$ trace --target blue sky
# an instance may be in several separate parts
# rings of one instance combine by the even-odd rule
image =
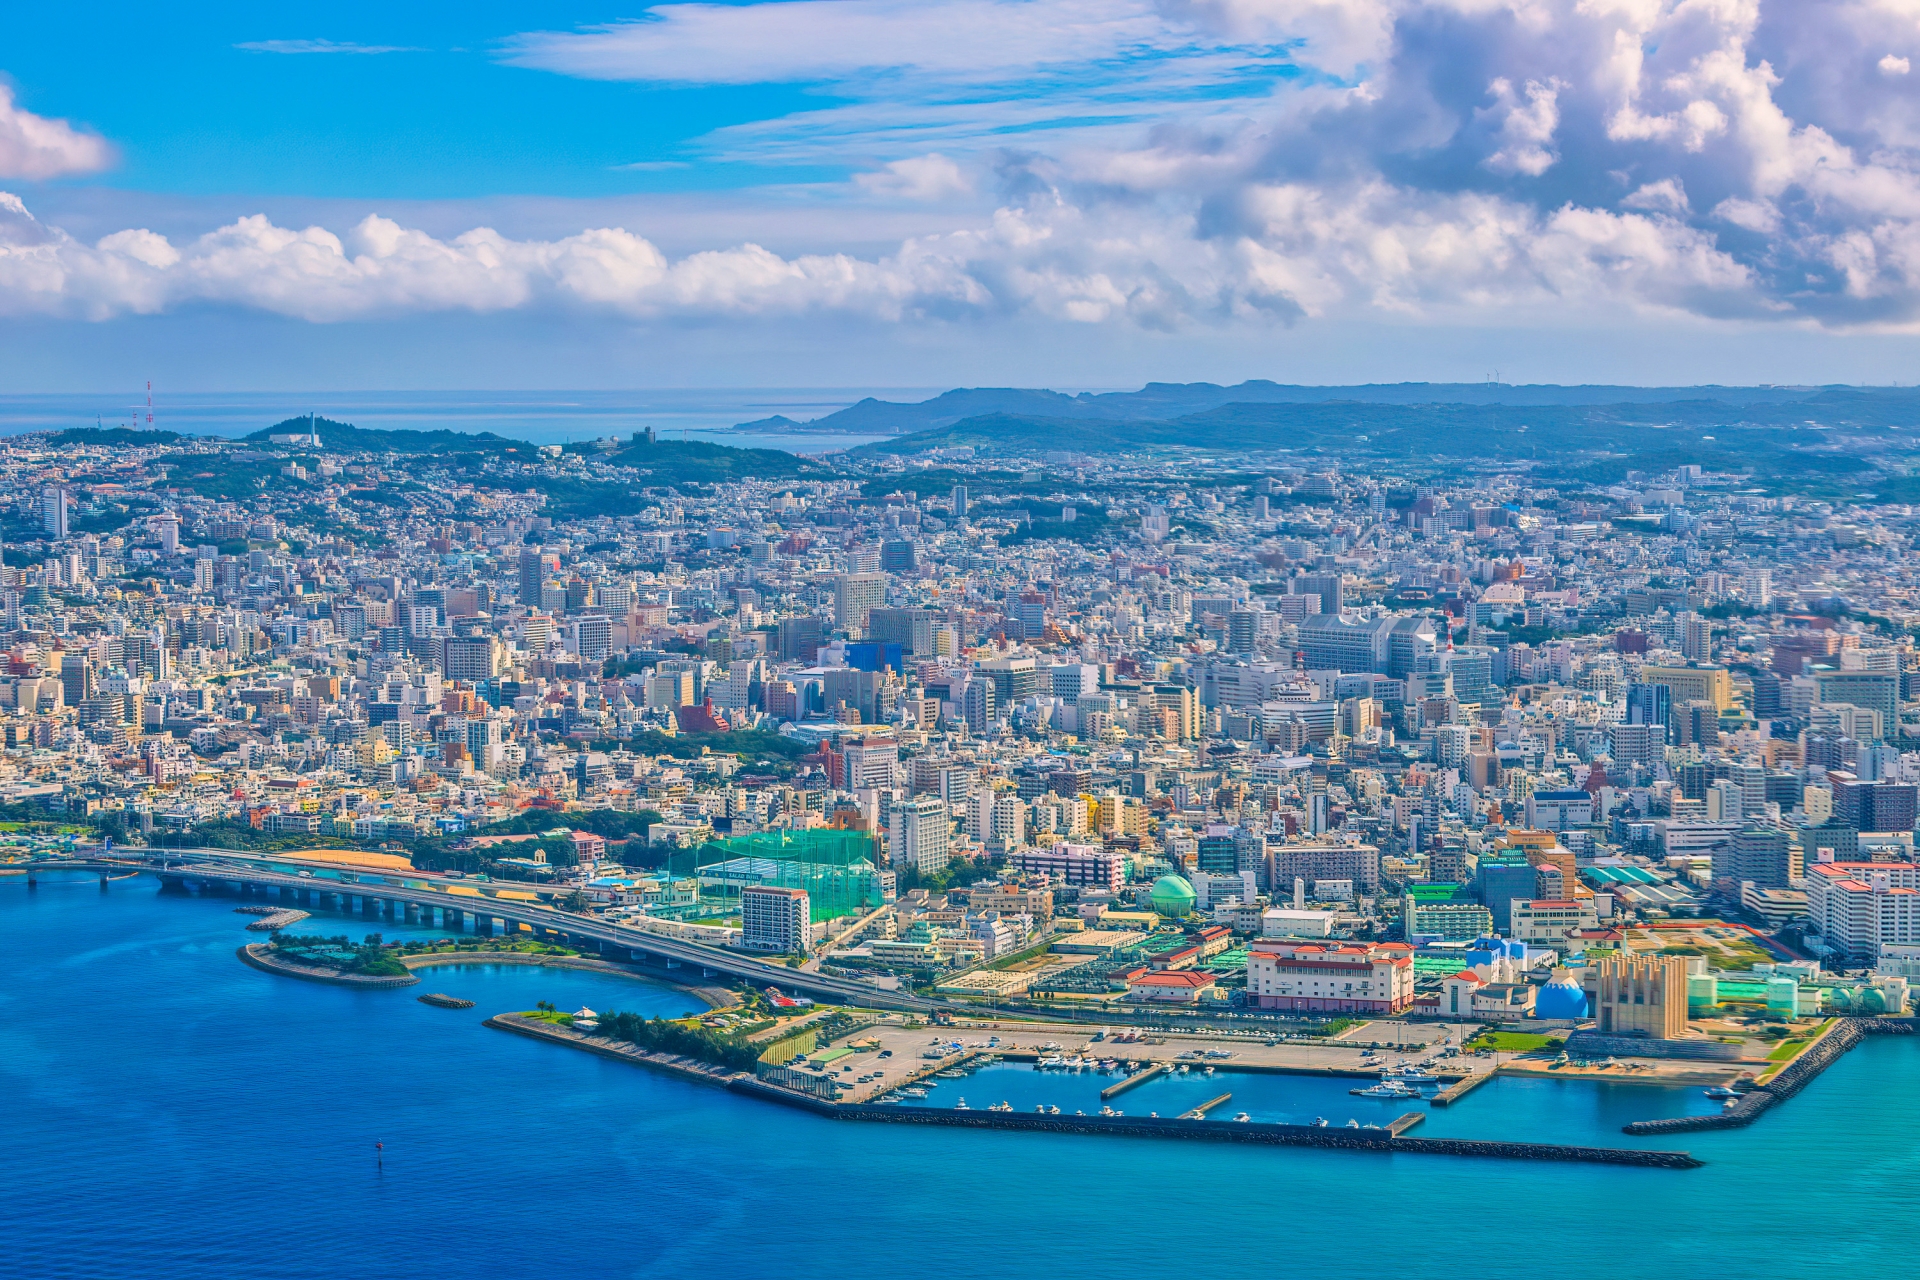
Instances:
[[[1561,0],[783,0],[727,4],[45,6],[0,17],[0,390],[100,389],[152,376],[197,388],[321,387],[1030,384],[1127,387],[1151,379],[1450,380],[1909,381],[1920,307],[1920,30],[1889,0],[1607,5]]]

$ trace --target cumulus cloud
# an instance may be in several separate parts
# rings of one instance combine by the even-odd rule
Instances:
[[[854,243],[861,206],[943,201],[966,210],[945,233],[907,239],[891,251],[775,253],[749,242],[671,258],[638,232],[609,228],[532,241],[483,228],[445,239],[375,217],[345,231],[285,228],[256,216],[179,243],[139,230],[85,244],[37,221],[17,199],[0,200],[0,311],[106,316],[208,302],[326,321],[430,311],[558,307],[645,318],[839,314],[881,321],[1025,318],[1149,327],[1293,323],[1364,313],[1510,322],[1517,313],[1591,315],[1596,307],[1846,327],[1920,328],[1920,84],[1888,68],[1920,47],[1914,0],[1342,0],[794,0],[786,4],[659,5],[638,22],[520,39],[506,56],[565,74],[675,83],[773,81],[830,89],[837,104],[731,129],[713,143],[770,158],[859,147],[858,172],[838,188]]]
[[[40,180],[99,171],[113,162],[113,149],[99,137],[74,128],[68,121],[38,116],[19,107],[9,86],[0,82],[0,179]]]
[[[879,171],[855,174],[854,181],[857,186],[873,194],[915,200],[933,200],[972,193],[973,187],[957,163],[938,152],[892,162]]]

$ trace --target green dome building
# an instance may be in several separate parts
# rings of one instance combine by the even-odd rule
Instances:
[[[1157,879],[1150,891],[1150,903],[1157,914],[1167,919],[1182,919],[1192,911],[1197,900],[1196,892],[1188,880],[1178,875],[1170,874]]]

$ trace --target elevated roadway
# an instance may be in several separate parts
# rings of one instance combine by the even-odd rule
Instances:
[[[311,863],[312,871],[290,873],[236,858],[232,850],[200,849],[81,851],[67,858],[37,860],[23,865],[25,870],[79,869],[107,874],[141,871],[184,884],[220,883],[241,891],[263,892],[326,905],[321,899],[338,898],[350,913],[353,899],[362,899],[362,914],[405,919],[415,907],[431,925],[433,911],[440,911],[449,928],[463,927],[470,917],[476,928],[490,932],[494,921],[528,927],[576,945],[585,944],[615,959],[620,952],[638,963],[697,968],[704,976],[723,975],[755,985],[793,990],[838,1003],[925,1013],[947,1004],[841,976],[798,970],[753,955],[674,938],[564,910],[538,900],[492,896],[465,882],[436,880],[426,874]],[[296,860],[274,859],[282,867]]]

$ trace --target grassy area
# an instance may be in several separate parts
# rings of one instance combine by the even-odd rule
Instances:
[[[1796,1058],[1807,1046],[1808,1040],[1794,1038],[1782,1041],[1767,1055],[1767,1062],[1784,1063]]]
[[[1466,1045],[1469,1050],[1490,1049],[1500,1052],[1513,1052],[1517,1053],[1536,1052],[1564,1043],[1562,1039],[1543,1034],[1488,1030],[1482,1032]]]
[[[1361,1025],[1362,1019],[1342,1017],[1333,1019],[1322,1027],[1311,1029],[1307,1034],[1330,1037],[1336,1036],[1355,1026]]]
[[[573,1015],[553,1010],[534,1010],[520,1012],[519,1016],[525,1018],[563,1027],[572,1027],[574,1021]]]

